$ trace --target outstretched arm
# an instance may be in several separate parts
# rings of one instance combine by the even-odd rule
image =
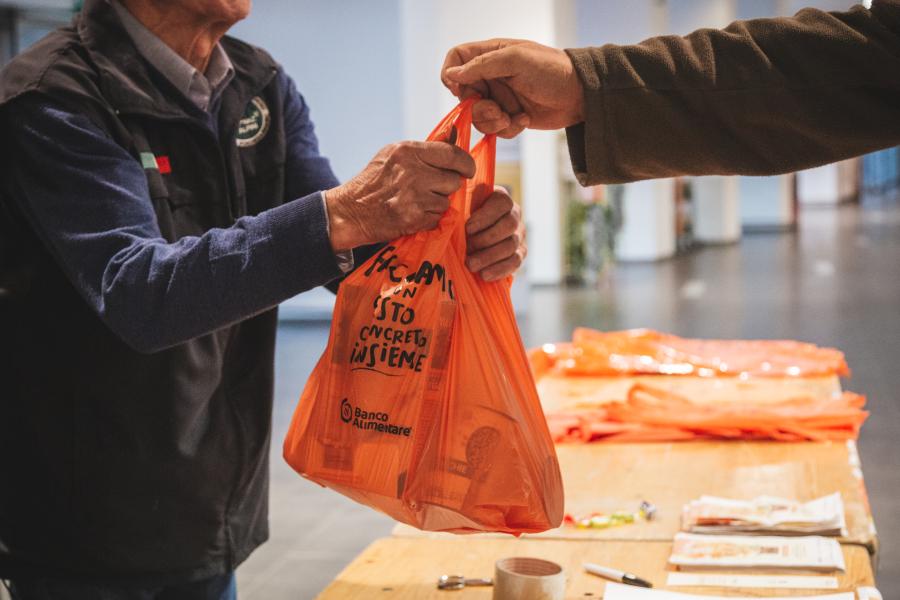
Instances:
[[[761,19],[734,23],[723,30],[703,29],[685,37],[662,36],[629,46],[612,45],[566,51],[577,77],[583,102],[563,103],[562,123],[567,129],[574,170],[583,184],[613,183],[680,175],[723,174],[770,175],[816,166],[900,143],[900,0],[875,0],[870,11],[860,6],[841,14],[808,9],[791,18]],[[546,94],[563,94],[571,100],[570,74],[558,51],[533,44],[509,43],[498,47],[495,41],[474,52],[471,44],[452,50],[441,76],[451,89],[464,94],[476,90],[492,99],[480,107],[484,128],[517,133],[516,123],[539,127],[551,121],[542,112],[527,113],[530,106],[550,107]]]

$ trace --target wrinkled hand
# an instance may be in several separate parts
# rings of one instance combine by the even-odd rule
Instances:
[[[526,40],[494,39],[458,45],[449,51],[441,71],[441,79],[451,92],[461,99],[478,92],[484,99],[473,107],[473,119],[476,127],[484,133],[495,133],[502,137],[513,137],[526,128],[541,129],[557,129],[567,127],[583,121],[583,92],[580,80],[568,55],[563,51]]]
[[[515,204],[504,188],[497,186],[481,207],[472,213],[466,225],[468,257],[465,264],[472,272],[479,273],[485,281],[494,281],[512,274],[520,267],[527,253],[527,247],[525,241],[525,230],[519,206]]]
[[[475,172],[475,164],[470,155],[457,147],[443,142],[411,142],[407,141],[389,145],[381,149],[363,171],[344,184],[325,192],[332,248],[337,252],[344,251],[367,244],[389,240],[421,231],[435,228],[449,205],[449,198],[463,183],[463,178],[471,178]]]

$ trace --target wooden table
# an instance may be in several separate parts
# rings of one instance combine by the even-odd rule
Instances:
[[[568,598],[602,597],[604,580],[585,574],[579,565],[586,560],[630,570],[665,587],[671,541],[679,528],[682,505],[704,494],[746,499],[765,494],[807,500],[840,491],[844,501],[848,530],[843,547],[848,570],[838,578],[841,592],[874,583],[872,567],[878,544],[855,443],[684,442],[680,443],[603,443],[557,446],[566,494],[566,510],[574,515],[636,509],[643,499],[658,506],[658,517],[652,521],[602,530],[566,527],[517,539],[494,534],[462,536],[422,532],[400,524],[394,529],[394,537],[377,541],[355,559],[319,597],[323,599],[388,598],[395,599],[448,598],[447,593],[436,590],[436,579],[442,574],[463,574],[473,577],[490,576],[496,559],[508,556],[531,556],[547,558],[563,564],[569,575]],[[805,393],[820,395],[841,393],[838,378],[751,380],[713,380],[688,377],[597,378],[557,379],[550,377],[538,382],[543,404],[548,412],[595,407],[624,396],[631,384],[640,381],[685,395],[699,402],[776,402]],[[832,591],[705,588],[676,588],[681,591],[725,595],[762,596],[799,596]],[[491,589],[473,588],[454,593],[455,598],[491,598]]]
[[[451,539],[393,538],[378,539],[340,573],[338,577],[319,595],[319,600],[366,600],[375,599],[408,600],[489,599],[492,593],[490,588],[470,588],[456,592],[439,591],[435,588],[438,577],[443,574],[461,574],[471,577],[491,577],[495,560],[511,556],[529,556],[548,559],[561,564],[568,574],[567,599],[601,598],[605,585],[604,580],[586,573],[581,569],[581,562],[589,561],[631,571],[654,582],[657,587],[666,588],[667,562],[671,549],[671,543],[585,540],[566,540],[455,537]],[[853,590],[857,587],[875,585],[869,555],[863,547],[856,545],[844,545],[847,572],[838,575],[840,590],[828,591],[681,587],[668,589],[709,594],[753,596],[800,596]],[[791,570],[791,574],[818,574],[813,572]],[[754,570],[753,575],[765,572]]]
[[[606,529],[579,529],[569,526],[526,537],[561,539],[591,539],[633,541],[670,541],[680,528],[680,512],[685,503],[705,494],[744,499],[762,495],[772,495],[807,500],[839,491],[843,498],[849,534],[842,541],[864,546],[874,555],[877,549],[877,538],[867,498],[855,443],[831,442],[817,443],[737,442],[674,442],[670,443],[603,443],[557,446],[566,495],[566,510],[574,515],[636,509],[643,499],[659,507],[656,520]],[[397,536],[442,538],[452,535],[427,533],[399,524],[393,532]]]
[[[559,539],[584,539],[669,541],[678,530],[682,505],[704,494],[746,499],[765,494],[807,500],[840,491],[844,502],[849,534],[841,541],[863,545],[876,557],[878,543],[855,443],[703,442],[641,443],[602,443],[556,446],[565,486],[566,511],[574,515],[636,509],[643,499],[655,504],[660,509],[656,521],[603,530],[580,530],[568,526],[528,537]],[[597,407],[624,398],[632,385],[639,383],[678,393],[700,403],[743,402],[777,402],[806,394],[821,396],[841,394],[840,380],[834,376],[807,378],[706,378],[686,376],[588,377],[561,377],[549,374],[537,382],[545,412]],[[402,524],[393,529],[396,536],[442,538],[450,535],[422,532]]]

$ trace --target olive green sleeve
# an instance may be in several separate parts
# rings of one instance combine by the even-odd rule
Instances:
[[[773,175],[819,165],[900,144],[900,0],[876,0],[871,10],[858,6],[843,14],[807,9],[790,18],[761,19],[737,22],[722,30],[702,29],[684,37],[666,35],[628,46],[607,45],[600,47],[567,50],[584,87],[585,121],[566,130],[573,167],[581,184],[619,183],[652,178],[712,174]]]

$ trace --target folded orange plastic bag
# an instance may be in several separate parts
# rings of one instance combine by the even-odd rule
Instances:
[[[301,475],[415,527],[432,531],[521,533],[542,531],[559,525],[563,516],[563,492],[557,459],[517,327],[509,293],[511,278],[493,283],[485,282],[465,268],[466,244],[464,225],[473,206],[478,206],[493,189],[495,139],[488,135],[470,151],[477,164],[477,175],[451,197],[451,206],[436,229],[395,240],[346,278],[339,288],[328,345],[304,389],[284,444],[284,458]],[[470,150],[472,98],[449,113],[427,139],[452,140],[463,150]]]
[[[580,327],[574,331],[571,343],[548,344],[530,351],[529,355],[535,374],[540,377],[550,372],[563,375],[622,375],[637,374],[692,375],[704,377],[810,377],[829,375],[850,376],[850,371],[842,352],[832,348],[819,347],[812,344],[788,340],[710,340],[683,338],[646,329],[606,332]]]
[[[849,392],[833,397],[796,396],[776,403],[764,402],[698,403],[673,392],[638,383],[631,386],[624,401],[608,403],[600,409],[575,409],[548,415],[552,435],[556,442],[586,443],[604,441],[618,442],[671,441],[702,439],[720,439],[806,441],[845,440],[856,439],[868,414],[864,409],[865,397]]]

